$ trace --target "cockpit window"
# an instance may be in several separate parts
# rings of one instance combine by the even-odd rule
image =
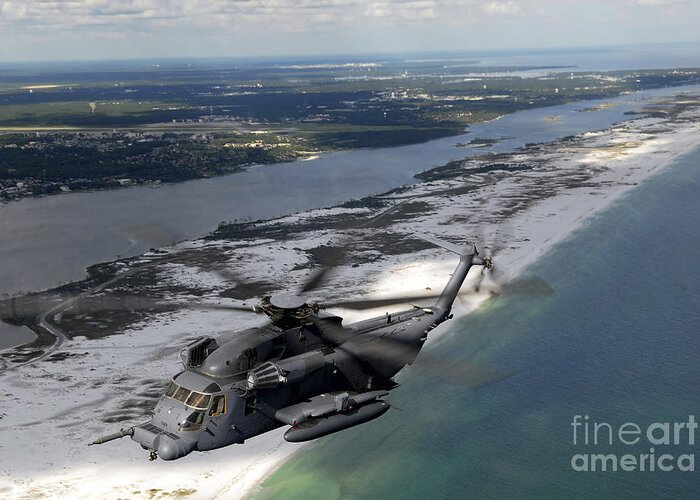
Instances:
[[[181,422],[179,431],[194,431],[200,429],[204,418],[204,411],[195,411],[188,416],[185,420]]]
[[[225,414],[226,410],[226,401],[224,395],[219,395],[214,397],[212,405],[210,411],[210,416],[217,416]]]
[[[211,395],[207,394],[200,393],[193,390],[191,394],[186,401],[186,405],[196,408],[200,409],[204,409],[208,408],[211,399]]]
[[[197,391],[192,391],[172,381],[165,394],[165,397],[173,398],[186,404],[186,405],[196,409],[205,410],[208,408],[211,400],[211,394],[202,393]]]
[[[179,386],[172,397],[177,400],[178,400],[182,402],[186,402],[189,395],[191,391],[185,387]]]
[[[171,382],[165,394],[166,397],[172,397],[179,386],[176,383],[172,382]]]

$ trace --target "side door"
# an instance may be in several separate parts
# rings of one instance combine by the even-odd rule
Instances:
[[[202,426],[198,443],[198,449],[201,451],[218,448],[228,444],[227,435],[228,422],[230,415],[230,398],[225,394],[213,394],[210,407],[207,409]]]

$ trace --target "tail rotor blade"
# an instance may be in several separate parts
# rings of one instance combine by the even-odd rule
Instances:
[[[553,295],[556,291],[544,280],[537,276],[528,276],[530,277],[517,278],[501,286],[494,292],[498,295],[514,295],[532,297],[544,297]]]

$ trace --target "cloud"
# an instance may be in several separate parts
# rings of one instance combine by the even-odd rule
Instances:
[[[170,0],[54,0],[5,0],[0,3],[0,24],[10,28],[14,25],[43,25],[50,29],[59,29],[86,26],[110,26],[116,24],[120,24],[128,29],[130,22],[149,21],[154,21],[166,19],[175,19],[180,17],[178,9],[172,10],[167,8]]]
[[[433,0],[413,1],[399,1],[369,2],[365,11],[365,15],[369,17],[384,18],[394,18],[417,21],[418,20],[431,19],[437,17],[438,2]]]
[[[521,5],[513,1],[490,1],[483,4],[481,7],[484,12],[489,15],[512,16],[517,16],[521,14]]]
[[[205,29],[218,26],[222,29],[237,29],[248,31],[263,29],[273,29],[279,32],[317,31],[331,29],[337,24],[351,25],[368,18],[392,23],[396,21],[411,21],[418,22],[436,18],[442,4],[439,0],[194,0],[0,0],[0,26],[9,29],[30,25],[39,25],[51,30],[66,30],[77,28],[93,27],[97,32],[101,26],[108,31],[121,24],[129,31],[147,30],[167,24],[176,25],[179,19],[188,31],[196,28]]]
[[[153,52],[176,55],[180,53],[250,55],[269,53],[365,50],[422,49],[430,50],[482,46],[501,46],[514,40],[534,46],[556,43],[563,45],[586,43],[599,46],[605,38],[619,44],[632,34],[643,42],[652,31],[656,40],[697,38],[695,26],[690,22],[700,16],[700,3],[683,0],[591,0],[585,3],[575,0],[0,0],[0,58],[21,58],[24,51],[56,50],[99,55],[104,46],[113,53],[141,55],[141,47],[148,47]],[[628,16],[623,29],[611,31],[610,20],[618,20],[623,13]],[[610,29],[607,37],[601,37],[601,29]],[[511,36],[504,38],[503,31],[506,26]],[[70,44],[70,40],[80,40],[81,44]],[[660,26],[662,17],[669,26]],[[684,15],[671,16],[676,10]]]

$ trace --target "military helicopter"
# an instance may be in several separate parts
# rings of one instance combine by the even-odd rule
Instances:
[[[268,325],[238,332],[235,337],[222,344],[212,337],[202,337],[188,345],[181,353],[184,370],[174,376],[168,388],[156,405],[150,420],[95,440],[91,446],[128,436],[149,452],[149,459],[176,460],[196,451],[212,450],[239,443],[282,426],[289,426],[283,438],[291,443],[308,441],[376,419],[388,411],[391,405],[382,398],[399,385],[391,379],[405,366],[413,363],[432,329],[452,317],[451,309],[472,266],[494,267],[491,258],[479,255],[475,244],[459,245],[423,235],[422,239],[459,255],[459,263],[440,295],[322,303],[308,303],[300,296],[281,294],[263,298],[261,304],[252,308],[225,305],[215,307],[264,314],[272,319]],[[356,309],[374,308],[426,299],[437,299],[431,307],[418,306],[349,324],[343,324],[342,318],[325,312],[326,308],[337,307]],[[328,270],[321,269],[301,288],[300,295],[318,286]]]

